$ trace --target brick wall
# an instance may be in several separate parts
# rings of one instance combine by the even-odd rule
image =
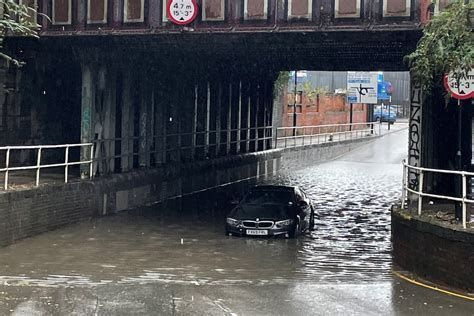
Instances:
[[[436,283],[474,293],[474,232],[470,231],[463,231],[441,226],[411,217],[397,209],[392,210],[392,242],[394,262],[400,267],[426,279]]]
[[[296,109],[297,115],[297,126],[311,126],[316,125],[339,124],[350,123],[350,105],[345,103],[345,95],[334,95],[322,94],[309,99],[304,93],[300,101],[298,96]],[[293,126],[294,100],[294,94],[288,92],[283,99],[283,126]],[[367,114],[367,106],[364,104],[353,104],[353,123],[366,122]]]
[[[95,215],[97,209],[96,204],[95,184],[88,182],[82,182],[58,186],[45,186],[37,189],[12,192],[7,192],[0,194],[0,246],[7,245],[12,243],[17,240],[44,232],[89,218]]]

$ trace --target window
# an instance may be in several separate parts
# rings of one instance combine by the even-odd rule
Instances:
[[[52,0],[52,24],[55,25],[67,25],[71,24],[71,12],[72,8],[71,4],[71,0]]]
[[[144,20],[144,0],[124,0],[124,22],[143,22]]]
[[[21,2],[20,3],[29,7],[36,10],[38,8],[37,5],[37,0],[21,0]],[[29,10],[29,12],[30,18],[28,18],[29,22],[33,23],[37,23],[37,15],[35,11],[33,10]]]
[[[224,21],[225,19],[225,0],[202,0],[202,20],[205,21]]]
[[[312,14],[312,0],[288,0],[288,17],[289,19],[294,18],[303,18],[311,20]]]
[[[88,24],[95,24],[93,23],[102,24],[107,23],[107,10],[108,0],[88,0],[87,21]]]
[[[258,20],[267,19],[268,15],[268,0],[244,0],[244,19],[247,20]]]
[[[386,17],[403,17],[410,16],[410,14],[411,0],[384,0],[383,3],[383,16]]]
[[[361,0],[335,0],[335,10],[334,14],[335,18],[360,18],[361,14],[360,15]]]

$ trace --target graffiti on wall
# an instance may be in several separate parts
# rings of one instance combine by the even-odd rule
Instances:
[[[417,166],[421,166],[420,162],[421,158],[421,135],[422,103],[422,90],[420,84],[416,83],[412,81],[411,100],[410,109],[409,132],[409,139],[408,162],[409,165],[419,167]],[[414,170],[410,170],[408,174],[408,185],[410,189],[414,190],[418,190],[419,176],[418,172]]]

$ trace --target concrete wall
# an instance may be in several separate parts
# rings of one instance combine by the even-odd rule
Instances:
[[[449,287],[453,287],[473,293],[474,289],[474,232],[470,231],[463,231],[447,227],[443,227],[435,223],[431,223],[412,217],[407,213],[402,212],[395,208],[392,212],[392,237],[393,255],[395,263],[403,269],[415,273],[415,274],[438,284],[443,284]]]
[[[283,152],[281,162],[281,170],[295,169],[319,163],[333,159],[347,153],[374,139],[372,137],[367,139],[362,139],[350,140],[338,142],[304,146],[302,151],[302,147],[286,148]]]

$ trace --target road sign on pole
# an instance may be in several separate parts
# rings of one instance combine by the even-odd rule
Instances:
[[[445,88],[452,97],[459,100],[469,99],[474,97],[474,68],[471,68],[467,75],[462,75],[460,76],[453,72],[448,73],[444,77],[444,84]]]
[[[377,104],[378,72],[347,72],[347,103],[356,103]]]
[[[167,11],[168,16],[169,20],[176,24],[181,25],[186,25],[194,21],[196,17],[198,12],[198,8],[196,0],[168,0]]]

